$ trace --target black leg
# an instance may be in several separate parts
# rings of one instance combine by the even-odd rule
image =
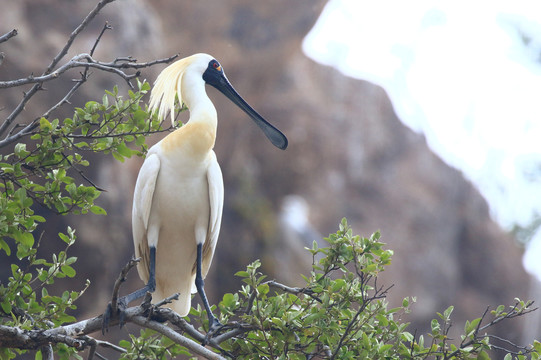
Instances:
[[[210,306],[204,290],[204,282],[201,269],[202,263],[202,244],[197,244],[196,275],[195,284],[204,306],[207,312],[208,317],[209,321],[209,332],[218,330],[222,326],[215,316],[213,314],[210,308]]]
[[[117,309],[119,316],[120,327],[124,326],[125,320],[125,310],[128,304],[133,301],[144,297],[147,292],[154,292],[156,287],[155,271],[156,255],[156,247],[150,247],[149,279],[147,283],[144,287],[118,299],[117,304]],[[111,303],[109,303],[103,317],[102,328],[102,334],[108,329],[109,321],[113,317]]]
[[[155,272],[155,265],[156,249],[153,245],[150,248],[150,254],[149,259],[150,257],[149,272],[149,279],[147,283],[144,287],[129,294],[121,298],[123,302],[127,305],[131,302],[138,299],[143,297],[148,292],[154,292],[156,287]]]

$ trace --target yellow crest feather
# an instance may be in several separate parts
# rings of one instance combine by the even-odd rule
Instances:
[[[167,117],[167,113],[170,112],[172,126],[174,126],[175,110],[175,101],[177,94],[180,105],[182,106],[182,102],[181,87],[183,74],[188,66],[192,61],[191,56],[177,61],[167,67],[160,73],[155,82],[150,97],[149,108],[150,114],[158,110],[158,117],[161,122]]]

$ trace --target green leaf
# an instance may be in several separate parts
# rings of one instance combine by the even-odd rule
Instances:
[[[102,102],[103,106],[107,108],[109,105],[108,97],[107,94],[104,94],[102,98]]]
[[[468,321],[466,321],[465,330],[464,328],[465,334],[466,336],[470,336],[474,332],[481,320],[481,318],[477,318],[470,322]]]
[[[249,277],[249,273],[245,271],[239,271],[235,273],[235,276],[242,277]]]
[[[128,158],[132,156],[133,152],[124,142],[123,142],[118,145],[117,150],[120,154]]]
[[[104,209],[99,206],[95,205],[93,205],[90,209],[90,210],[93,214],[100,215],[107,215],[107,213]]]
[[[432,335],[437,335],[441,329],[439,322],[435,319],[434,318],[431,322],[431,327]]]
[[[151,88],[150,84],[148,82],[144,82],[141,87],[141,91],[145,91],[145,92],[150,90]]]
[[[61,269],[64,274],[69,277],[72,278],[76,275],[76,271],[70,266],[68,265],[65,265],[61,266]]]
[[[477,360],[490,360],[490,356],[484,351],[480,351],[477,357]]]
[[[26,247],[31,248],[34,244],[34,238],[32,233],[26,232],[19,232],[19,233],[15,235],[16,240]]]
[[[122,164],[125,160],[123,156],[119,153],[115,151],[113,152],[112,153],[113,157],[118,161],[122,162]]]
[[[5,314],[10,314],[12,310],[12,307],[8,299],[3,299],[5,300],[1,302],[0,305]]]
[[[265,296],[269,291],[269,285],[267,284],[262,284],[258,286],[257,285],[257,289],[261,296]]]
[[[237,301],[234,295],[230,293],[225,293],[222,300],[222,305],[227,308],[229,307],[233,307],[236,303]]]
[[[533,345],[534,348],[536,352],[540,353],[541,355],[541,342],[540,342],[536,340],[534,340]]]
[[[19,158],[23,158],[30,154],[30,152],[26,150],[26,144],[24,143],[19,143],[15,145],[14,152]]]
[[[345,286],[346,282],[342,279],[336,279],[332,285],[331,290],[334,292],[338,292]]]
[[[453,312],[454,308],[454,306],[449,306],[444,312],[444,320],[447,321],[449,320],[452,312]]]
[[[72,239],[68,238],[70,237],[62,233],[58,233],[58,235],[65,243],[70,244],[72,241]]]
[[[0,238],[0,248],[4,250],[7,256],[11,256],[11,250],[9,246],[4,240]]]
[[[42,117],[41,119],[40,117],[40,128],[43,132],[47,133],[51,131],[52,130],[52,126],[51,124],[46,118]]]

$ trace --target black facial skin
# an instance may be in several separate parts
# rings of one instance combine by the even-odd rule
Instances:
[[[249,115],[252,119],[260,128],[271,142],[274,145],[280,149],[285,150],[288,145],[288,141],[286,137],[283,133],[268,122],[247,103],[236,91],[229,82],[226,77],[220,64],[215,60],[211,60],[206,71],[204,72],[203,77],[204,81],[218,90]]]

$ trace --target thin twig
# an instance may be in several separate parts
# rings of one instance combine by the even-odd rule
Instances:
[[[18,33],[17,29],[14,29],[1,36],[0,37],[0,43],[6,42],[7,41],[11,38],[17,35]]]
[[[176,293],[154,304],[156,307],[160,307],[164,305],[172,303],[174,301],[179,299],[180,293]]]
[[[59,102],[45,112],[42,116],[44,118],[48,118],[51,113],[56,110],[61,106],[67,103],[69,103],[69,101],[72,96],[78,89],[86,80],[86,78],[83,78],[83,79],[76,81],[75,85],[68,92]],[[33,121],[37,123],[37,119]]]
[[[309,296],[320,303],[323,301],[316,296],[315,296],[313,291],[309,288],[291,287],[285,285],[277,282],[275,280],[271,280],[264,283],[270,286],[274,287],[286,292],[296,295],[301,294],[301,293]]]
[[[100,41],[105,32],[105,31],[113,29],[112,28],[112,26],[106,21],[103,28],[102,29],[95,42],[90,52],[90,56],[93,56],[98,44]]]
[[[126,277],[129,271],[141,261],[141,257],[136,259],[131,259],[124,267],[115,282],[111,299],[111,305],[112,313],[114,314],[117,312],[118,298],[120,287],[122,283],[126,281]]]
[[[101,357],[96,351],[98,346],[111,349],[121,353],[125,353],[128,351],[127,350],[119,346],[106,341],[96,339],[86,335],[81,337],[83,339],[89,344],[90,348],[89,353],[88,360],[91,360],[94,355]]]
[[[28,102],[41,88],[41,84],[35,84],[28,92],[24,93],[24,97],[18,105],[4,121],[4,122],[0,127],[0,136],[4,134],[7,129],[24,108]],[[14,141],[13,139],[10,143]]]
[[[510,346],[515,348],[521,351],[527,351],[528,349],[527,347],[518,345],[507,339],[502,338],[498,336],[494,335],[487,334],[486,337],[500,341],[509,345]],[[511,352],[511,350],[507,350],[505,351]],[[493,343],[492,346],[495,346]]]
[[[210,343],[214,342],[218,344],[222,343],[222,342],[234,337],[241,335],[249,331],[254,330],[254,326],[246,324],[238,323],[234,329],[219,335],[213,338]],[[231,324],[227,324],[228,327]]]
[[[97,190],[100,191],[104,192],[108,191],[96,185],[91,179],[86,176],[84,172],[73,164],[66,155],[62,153],[63,156],[66,161],[67,161],[71,168],[78,172],[80,176],[84,179],[93,187]]]

